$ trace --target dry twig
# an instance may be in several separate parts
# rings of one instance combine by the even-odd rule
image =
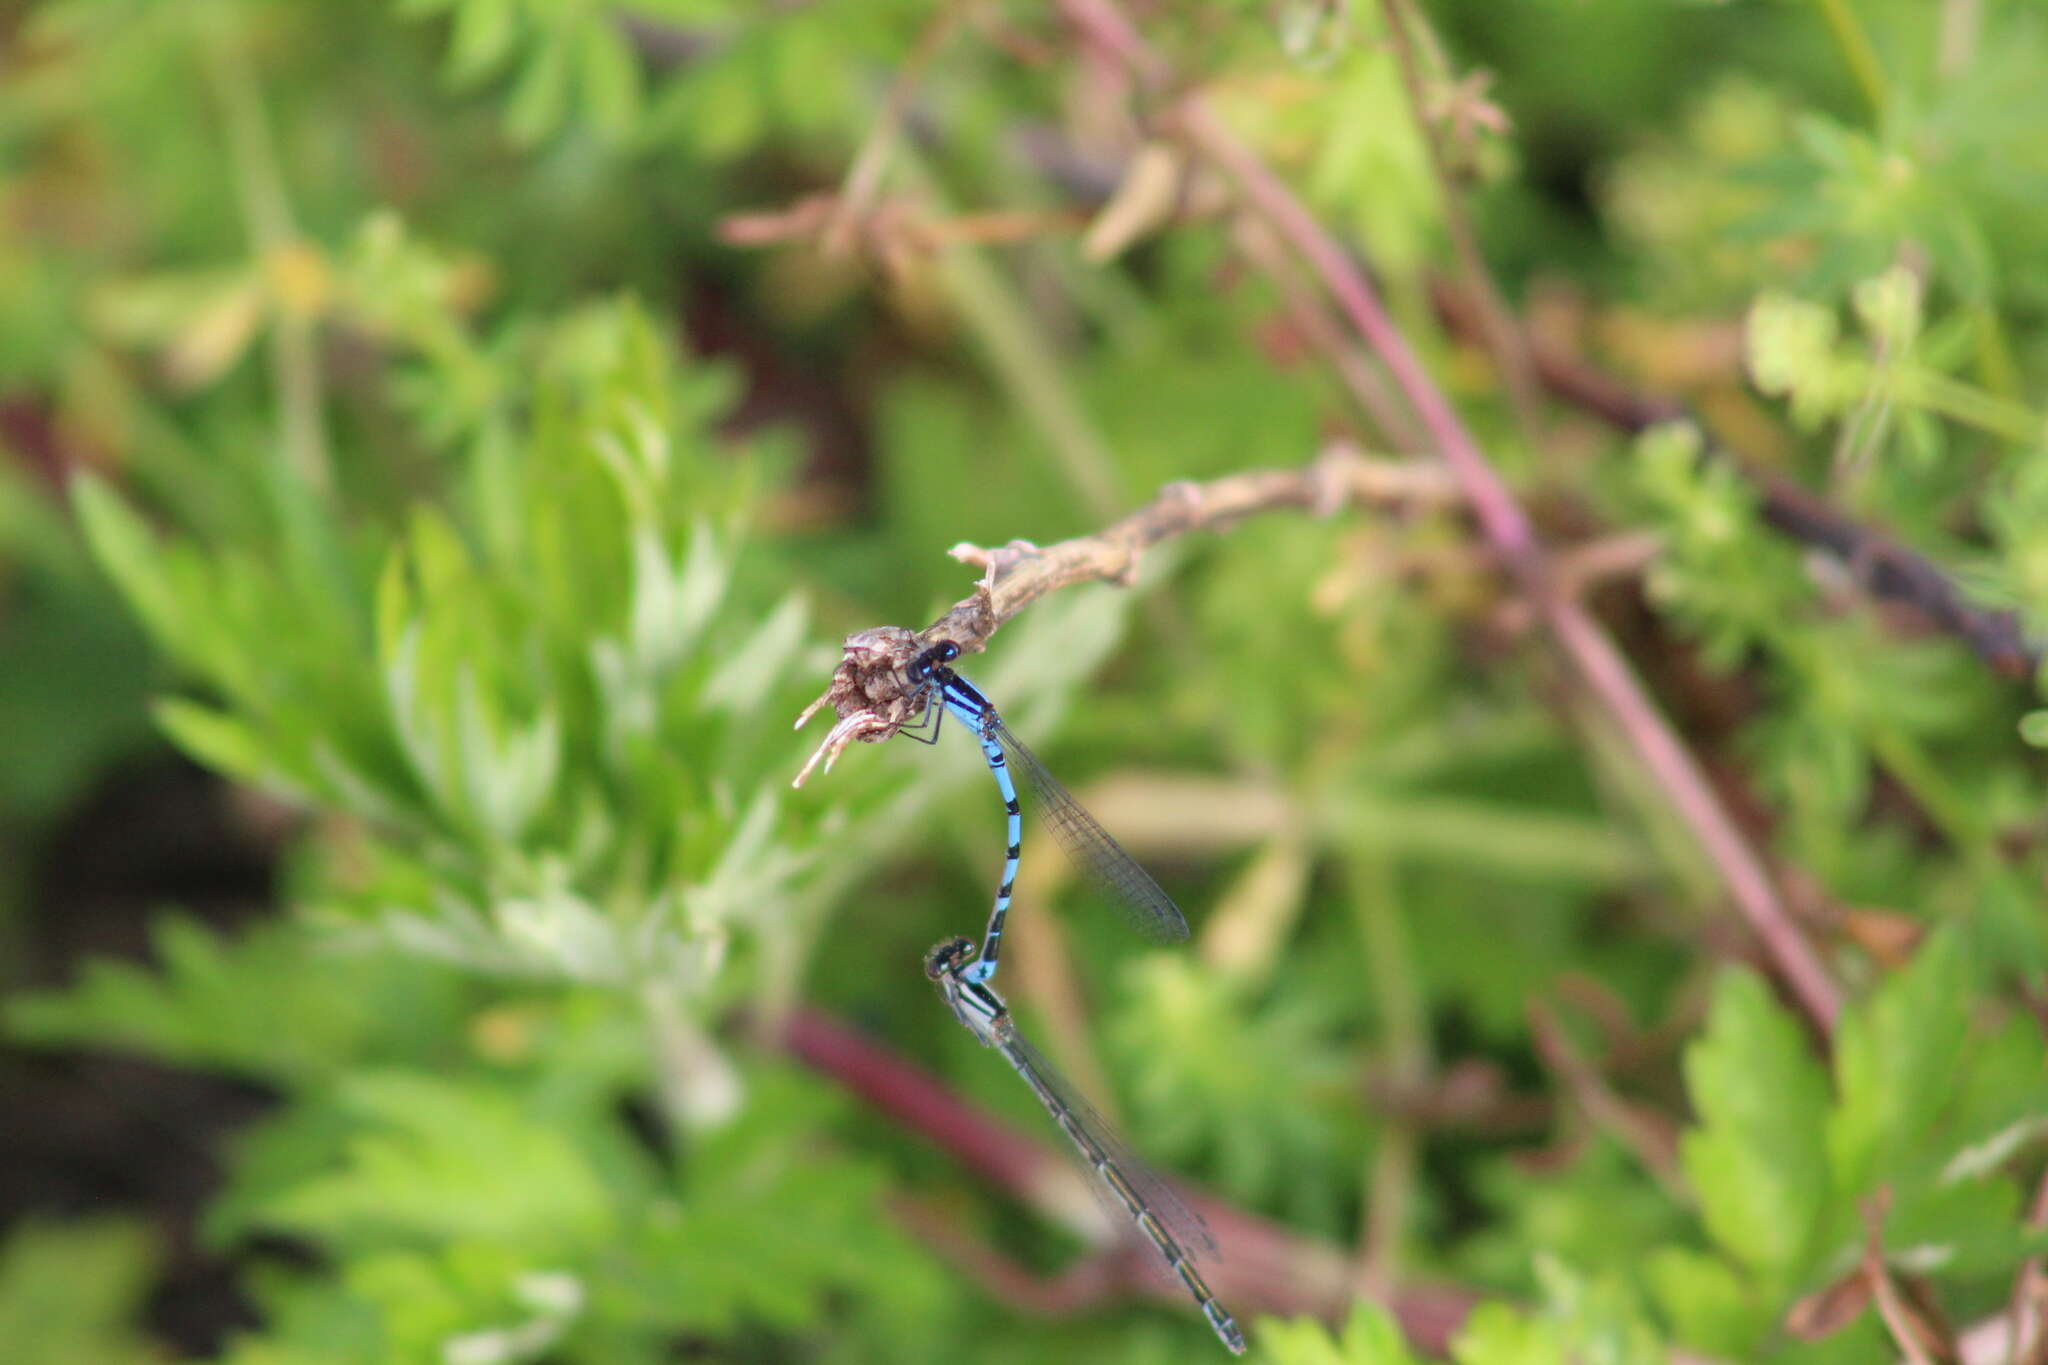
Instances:
[[[1100,580],[1129,585],[1145,550],[1164,540],[1196,531],[1218,529],[1252,514],[1292,508],[1326,517],[1353,503],[1444,505],[1461,500],[1457,486],[1442,468],[1426,463],[1374,460],[1346,445],[1334,445],[1302,469],[1247,471],[1204,483],[1179,482],[1166,486],[1155,499],[1102,531],[1042,547],[1020,540],[992,549],[962,543],[949,552],[958,560],[984,569],[976,590],[920,633],[896,626],[878,627],[849,636],[831,684],[796,720],[799,729],[827,705],[839,718],[791,784],[799,786],[822,764],[826,771],[850,743],[884,741],[921,714],[924,702],[913,694],[904,668],[924,647],[950,640],[965,654],[980,651],[995,631],[1039,597],[1077,583]]]

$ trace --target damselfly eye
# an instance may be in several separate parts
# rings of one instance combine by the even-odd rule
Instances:
[[[924,650],[913,659],[906,670],[912,682],[923,682],[929,679],[935,669],[958,657],[960,652],[959,647],[951,641],[943,641]]]

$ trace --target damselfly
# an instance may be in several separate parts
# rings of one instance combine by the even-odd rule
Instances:
[[[924,743],[935,743],[944,717],[949,711],[970,728],[980,745],[1006,806],[1008,840],[1005,866],[977,961],[968,970],[971,981],[987,982],[997,971],[1004,923],[1012,895],[1021,853],[1021,817],[1016,788],[1008,770],[1020,769],[1042,803],[1052,831],[1072,862],[1142,935],[1161,943],[1188,937],[1186,920],[1168,895],[1075,800],[1028,748],[1012,735],[989,700],[948,665],[961,653],[957,645],[945,640],[924,650],[909,663],[907,673],[926,709],[921,721],[900,731]]]
[[[1242,1333],[1194,1267],[1196,1254],[1216,1255],[1215,1244],[1202,1220],[1183,1204],[1170,1188],[1133,1156],[1104,1121],[1033,1047],[1021,1038],[1003,1000],[972,970],[976,949],[968,939],[954,938],[936,945],[926,956],[925,970],[956,1017],[984,1046],[995,1048],[1009,1061],[1109,1192],[1159,1254],[1176,1280],[1190,1293],[1224,1346],[1240,1355],[1247,1348]]]

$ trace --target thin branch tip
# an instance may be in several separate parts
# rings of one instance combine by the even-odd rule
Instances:
[[[961,541],[947,551],[952,559],[982,570],[972,592],[920,632],[897,626],[878,627],[848,636],[830,687],[799,717],[799,727],[828,704],[840,718],[798,774],[797,786],[820,768],[826,771],[849,744],[882,742],[921,714],[926,702],[914,693],[905,667],[920,650],[939,641],[951,641],[965,654],[983,651],[996,630],[1037,600],[1067,586],[1096,580],[1127,588],[1137,581],[1145,550],[1165,540],[1199,530],[1220,530],[1259,512],[1293,509],[1324,517],[1354,503],[1442,503],[1462,500],[1450,472],[1430,461],[1369,460],[1354,447],[1341,443],[1326,447],[1307,465],[1289,469],[1250,470],[1204,482],[1180,480],[1165,484],[1152,500],[1101,531],[1048,545],[1018,538],[992,548]]]

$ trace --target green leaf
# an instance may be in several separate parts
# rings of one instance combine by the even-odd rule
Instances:
[[[1526,1315],[1498,1301],[1488,1301],[1475,1308],[1452,1344],[1452,1358],[1460,1365],[1572,1365],[1573,1359],[1558,1325]]]
[[[35,552],[12,553],[0,544],[12,581],[0,588],[4,627],[0,627],[0,735],[5,735],[6,762],[0,765],[0,822],[16,830],[35,829],[69,809],[119,758],[156,747],[147,722],[146,696],[161,670],[125,606],[90,571],[45,573],[34,569]],[[0,504],[9,496],[8,477],[0,472]],[[66,548],[84,569],[83,546]]]
[[[1807,395],[1809,422],[1825,413],[1834,403],[1832,391],[1821,382],[1836,366],[1837,319],[1831,308],[1775,291],[1760,293],[1750,310],[1745,330],[1748,366],[1760,390],[1773,395],[1794,395],[1796,405],[1801,395]]]
[[[1379,1306],[1362,1300],[1354,1304],[1339,1338],[1334,1338],[1329,1328],[1316,1318],[1303,1317],[1291,1319],[1261,1318],[1252,1334],[1259,1359],[1272,1365],[1415,1365],[1416,1357],[1409,1351],[1398,1324]]]
[[[1967,1065],[1963,1068],[1951,1113],[1944,1118],[1935,1152],[1940,1166],[1939,1181],[1973,1180],[1996,1171],[2025,1148],[2048,1137],[2048,1045],[2031,1016],[2014,1015],[1996,1029],[1973,1040]]]
[[[1899,1192],[1881,1227],[1886,1260],[1907,1273],[1959,1277],[1992,1275],[2010,1271],[2025,1257],[2048,1247],[2048,1231],[2028,1230],[2022,1218],[2022,1192],[2011,1179],[1998,1175],[1973,1180],[1913,1186]]]
[[[1830,1189],[1825,1133],[1828,1106],[1825,1078],[1797,1021],[1773,1001],[1759,978],[1749,972],[1730,970],[1717,979],[1704,1036],[1689,1047],[1683,1060],[1688,1091],[1702,1122],[1682,1138],[1683,1167],[1699,1196],[1707,1229],[1721,1246],[1781,1295],[1797,1286],[1816,1250]]]
[[[748,1321],[796,1331],[815,1325],[831,1300],[843,1295],[885,1306],[895,1321],[919,1320],[935,1325],[940,1306],[953,1295],[936,1264],[887,1227],[880,1173],[864,1163],[818,1148],[805,1138],[823,1097],[813,1082],[777,1069],[749,1077],[749,1104],[734,1124],[705,1136],[691,1154],[678,1195],[636,1208],[625,1237],[632,1264],[609,1287],[622,1311],[672,1330],[727,1332]]]
[[[619,140],[632,132],[640,119],[641,97],[639,68],[624,33],[606,17],[582,24],[578,36],[581,47],[583,100],[594,128],[605,137]]]
[[[167,915],[151,925],[154,969],[116,960],[92,960],[68,989],[17,995],[5,1002],[4,1021],[9,1037],[37,1045],[121,1049],[168,1062],[231,1072],[283,1084],[310,1084],[347,1062],[396,1050],[388,1045],[417,1033],[430,1037],[454,1006],[451,974],[386,954],[322,952],[308,940],[303,926],[289,921],[263,924],[237,936],[221,935],[189,920]]]
[[[541,1256],[579,1254],[601,1246],[618,1232],[616,1213],[596,1173],[566,1133],[523,1111],[511,1095],[487,1086],[401,1071],[372,1071],[346,1076],[339,1089],[342,1103],[364,1127],[350,1142],[344,1165],[276,1195],[260,1213],[271,1224],[359,1248],[467,1240],[502,1241]]]
[[[445,1365],[509,1365],[513,1362],[547,1360],[588,1307],[589,1287],[582,1275],[537,1259],[518,1244],[460,1242],[431,1253],[392,1251],[359,1258],[348,1265],[345,1277],[350,1292],[378,1308],[387,1350],[391,1359],[441,1362]]]
[[[1957,1084],[1969,1027],[1968,992],[1972,982],[1958,933],[1948,928],[1931,935],[1907,967],[1890,975],[1873,994],[1844,1011],[1836,1037],[1835,1068],[1839,1099],[1826,1127],[1837,1192],[1851,1200],[1898,1176],[1945,1108]]]
[[[1312,1099],[1341,1081],[1345,1063],[1334,1041],[1328,1005],[1295,995],[1277,996],[1251,1015],[1241,986],[1191,963],[1185,956],[1157,953],[1126,964],[1119,1009],[1109,1028],[1120,1053],[1131,1060],[1133,1126],[1148,1138],[1142,1149],[1181,1162],[1205,1155],[1238,1188],[1281,1200],[1296,1218],[1327,1217],[1333,1198],[1327,1175],[1345,1137],[1344,1114]],[[1182,1045],[1159,1051],[1167,1039],[1179,1039]]]
[[[160,569],[160,554],[153,534],[141,519],[98,475],[86,474],[73,481],[72,503],[88,542],[101,566],[114,580],[151,633],[162,639],[175,639],[179,614],[167,581]]]
[[[507,101],[504,115],[506,131],[517,142],[530,145],[538,142],[559,127],[567,109],[574,80],[569,55],[562,43],[542,42],[524,65]]]
[[[1749,1359],[1774,1325],[1772,1308],[1761,1303],[1741,1279],[1722,1259],[1687,1248],[1665,1247],[1654,1252],[1644,1266],[1647,1283],[1677,1340],[1703,1351],[1733,1359]]]
[[[297,784],[284,780],[263,738],[235,715],[185,700],[172,698],[158,701],[151,709],[159,726],[181,750],[196,761],[223,774],[247,782],[280,787],[296,796],[303,794]]]
[[[501,66],[509,55],[519,32],[519,18],[513,0],[463,0],[456,11],[448,58],[449,79],[458,85],[474,82]]]
[[[702,695],[707,705],[725,707],[742,716],[758,711],[776,681],[784,677],[807,643],[808,610],[803,599],[794,594],[784,599],[755,630],[728,650],[722,662],[706,683]]]
[[[2025,742],[2036,747],[2048,748],[2048,710],[2034,710],[2026,713],[2019,722],[2019,733]]]
[[[137,1321],[159,1257],[148,1229],[139,1223],[100,1219],[56,1225],[33,1221],[16,1224],[0,1249],[0,1340],[12,1365],[151,1365],[161,1359],[160,1351],[138,1331]]]
[[[1902,265],[1895,265],[1881,274],[1858,283],[1852,292],[1853,305],[1865,330],[1886,352],[1895,357],[1904,355],[1920,334],[1924,321],[1921,277]]]

